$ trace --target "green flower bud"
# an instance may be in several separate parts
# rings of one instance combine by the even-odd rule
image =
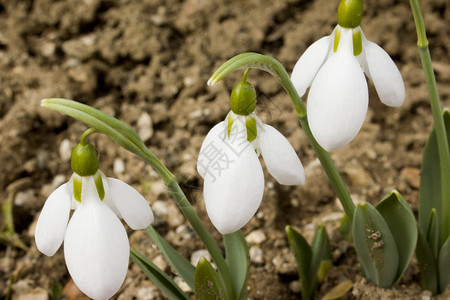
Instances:
[[[341,0],[338,9],[337,15],[338,23],[341,27],[348,28],[355,28],[360,25],[363,13],[363,5],[362,0]]]
[[[241,115],[247,116],[253,112],[256,106],[256,93],[254,87],[244,79],[237,84],[236,84],[231,94],[230,101],[231,110],[236,114]]]
[[[80,176],[93,176],[98,171],[99,167],[99,162],[98,155],[96,149],[92,144],[88,143],[83,143],[85,144],[80,143],[73,149],[71,157],[71,166],[73,171]]]

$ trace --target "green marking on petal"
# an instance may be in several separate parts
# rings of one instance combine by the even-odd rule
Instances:
[[[102,202],[105,196],[105,191],[104,189],[102,177],[100,172],[97,172],[94,176],[94,180],[98,194]]]
[[[73,178],[73,193],[75,200],[81,203],[81,202],[82,182],[81,177],[75,176]]]
[[[246,120],[247,135],[247,139],[250,143],[251,142],[256,139],[257,135],[257,129],[256,122],[255,118],[249,118],[247,119]]]
[[[361,54],[362,52],[362,44],[361,31],[359,30],[352,33],[354,34],[352,36],[353,40],[353,52],[354,56],[357,56]]]
[[[340,30],[336,29],[335,32],[335,36],[333,50],[335,52],[337,51],[340,39],[341,34]]]
[[[228,122],[227,137],[231,136],[230,135],[230,133],[232,128],[233,120],[231,112],[228,117]]]

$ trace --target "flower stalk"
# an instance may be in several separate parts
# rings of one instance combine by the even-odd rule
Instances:
[[[445,241],[450,235],[450,185],[446,184],[446,183],[450,182],[450,155],[443,115],[438,92],[428,45],[423,17],[418,0],[410,0],[410,4],[417,32],[418,41],[417,43],[422,64],[429,96],[430,103],[435,126],[439,157],[441,165],[442,199],[443,214],[442,218],[443,222],[442,235],[442,241]]]

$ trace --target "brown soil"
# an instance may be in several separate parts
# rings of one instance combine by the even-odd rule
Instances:
[[[91,105],[113,115],[139,131],[148,146],[178,178],[187,195],[218,241],[220,237],[210,224],[205,213],[201,190],[202,182],[195,169],[196,159],[202,140],[210,128],[225,117],[229,109],[228,103],[230,90],[242,73],[236,72],[212,88],[206,86],[207,79],[226,59],[243,52],[254,51],[275,57],[290,71],[299,57],[312,42],[331,32],[336,23],[335,13],[339,1],[319,0],[313,1],[291,0],[282,1],[156,0],[12,1],[0,0],[0,201],[4,202],[10,196],[14,197],[14,217],[16,232],[27,247],[27,251],[0,244],[0,298],[11,292],[13,299],[44,299],[55,282],[65,286],[70,281],[61,250],[51,259],[37,252],[34,240],[34,226],[43,203],[54,188],[70,177],[69,153],[86,127],[82,123],[40,107],[40,99],[50,97],[70,98]],[[417,263],[413,262],[398,286],[390,291],[377,288],[358,275],[359,267],[352,245],[340,239],[337,229],[342,214],[335,195],[296,119],[292,104],[275,79],[260,71],[252,71],[249,79],[256,87],[259,97],[257,111],[262,118],[286,135],[297,151],[307,171],[307,183],[301,187],[281,187],[266,171],[266,188],[263,202],[257,214],[242,232],[249,237],[253,253],[249,285],[249,299],[294,299],[300,297],[296,269],[284,232],[286,224],[294,225],[310,238],[316,223],[325,223],[331,239],[335,264],[316,294],[319,299],[342,280],[349,279],[355,284],[345,299],[426,299],[430,294],[419,289]],[[348,146],[331,154],[348,185],[355,201],[378,202],[384,194],[396,187],[417,212],[418,179],[422,153],[432,121],[416,43],[416,36],[408,1],[366,1],[362,27],[367,38],[379,44],[393,57],[405,80],[407,99],[401,108],[389,108],[380,103],[373,86],[369,84],[371,100],[366,122],[357,138]],[[98,135],[91,139],[99,149],[102,169],[107,175],[117,177],[133,185],[144,194],[155,210],[157,230],[186,257],[202,247],[167,193],[156,173],[139,159],[117,146],[106,137]],[[442,105],[450,106],[450,6],[447,0],[423,0],[422,4]],[[162,295],[134,264],[130,262],[130,271],[117,299],[161,299]],[[129,232],[131,245],[151,258],[171,275],[175,276],[144,231]]]

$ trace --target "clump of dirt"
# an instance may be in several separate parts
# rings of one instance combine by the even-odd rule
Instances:
[[[321,0],[311,1],[296,0],[267,2],[263,0],[238,1],[198,0],[139,1],[97,0],[73,1],[65,0],[3,1],[0,5],[0,164],[0,198],[3,203],[9,195],[13,197],[16,232],[27,247],[27,251],[0,244],[0,298],[10,294],[16,299],[46,297],[56,282],[64,286],[71,283],[60,251],[51,259],[39,253],[34,243],[34,227],[39,212],[49,194],[70,177],[70,151],[86,128],[83,124],[40,107],[40,99],[51,97],[67,98],[88,104],[120,119],[137,130],[147,145],[179,179],[183,189],[216,239],[220,242],[220,236],[209,223],[202,199],[202,182],[195,168],[197,155],[204,137],[212,126],[224,119],[229,110],[228,100],[231,89],[242,74],[235,72],[212,88],[205,84],[217,67],[236,54],[252,51],[274,56],[290,71],[299,57],[313,41],[332,32],[338,1]],[[284,233],[285,226],[291,224],[310,237],[317,223],[325,223],[331,238],[335,265],[319,288],[316,297],[321,297],[340,282],[349,278],[353,283],[353,290],[345,295],[346,299],[391,298],[423,299],[429,295],[419,289],[417,263],[413,262],[399,285],[391,290],[380,289],[358,276],[359,266],[352,245],[341,240],[336,230],[343,212],[330,185],[297,121],[292,103],[275,79],[262,72],[252,71],[249,77],[258,94],[257,112],[264,121],[274,126],[288,137],[301,158],[307,173],[307,183],[301,187],[282,187],[266,172],[266,186],[263,202],[255,217],[243,230],[250,246],[251,269],[249,281],[249,299],[293,299],[299,297],[300,291],[295,263]],[[381,104],[371,83],[369,112],[361,132],[350,145],[331,154],[348,185],[354,200],[376,203],[394,187],[401,193],[416,213],[421,156],[432,122],[431,113],[416,43],[416,35],[408,2],[384,0],[365,3],[362,27],[367,38],[379,44],[393,57],[404,78],[407,97],[401,108],[389,108]],[[104,136],[96,135],[91,138],[100,152],[102,171],[130,183],[146,196],[156,215],[155,228],[188,259],[203,247],[167,193],[156,173],[142,161],[119,147]],[[449,23],[450,8],[446,0],[423,0],[422,4],[436,76],[443,106],[450,105]],[[160,299],[162,295],[134,264],[131,264],[126,280],[116,299]],[[145,233],[129,231],[131,246],[152,259],[172,276],[179,280]]]

